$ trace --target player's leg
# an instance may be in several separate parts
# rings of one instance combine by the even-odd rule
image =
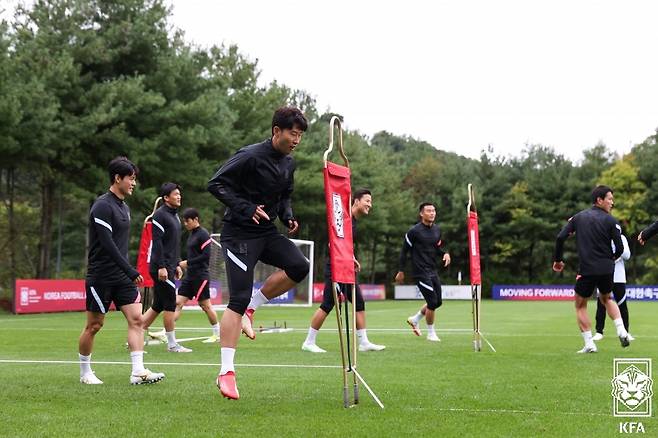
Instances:
[[[161,342],[167,342],[167,339],[163,330],[157,333],[149,331],[151,325],[163,310],[163,300],[162,296],[166,293],[169,288],[167,284],[157,279],[157,272],[151,272],[151,275],[154,280],[154,285],[152,289],[153,295],[153,299],[151,307],[142,315],[142,328],[144,333],[147,333],[150,338],[157,339]]]
[[[606,309],[600,299],[597,299],[596,322],[596,333],[593,337],[593,340],[596,341],[603,339],[603,333],[605,325]]]
[[[423,304],[417,313],[407,318],[407,322],[412,328],[413,332],[416,336],[420,336],[421,332],[419,326],[421,320],[425,317],[427,309],[427,304]]]
[[[584,342],[584,347],[577,353],[592,353],[597,351],[596,345],[593,342],[591,330],[591,323],[587,311],[587,302],[594,292],[595,288],[595,281],[590,277],[582,276],[578,275],[575,287],[575,307],[578,325],[580,329]]]
[[[199,305],[206,315],[210,325],[212,329],[212,336],[202,342],[207,343],[211,343],[218,342],[220,338],[220,327],[215,309],[214,310],[210,297],[205,299],[201,299],[198,301]]]
[[[327,317],[334,307],[333,291],[332,290],[333,284],[329,271],[329,276],[325,271],[325,280],[323,294],[323,300],[319,308],[315,312],[311,320],[306,339],[302,345],[302,350],[314,353],[324,353],[327,351],[316,345],[316,338],[318,333]]]
[[[356,332],[359,343],[359,351],[380,351],[385,349],[385,346],[372,343],[368,338],[366,327],[366,321],[365,302],[360,288],[358,284],[355,284],[355,295],[356,303],[354,303],[356,314]],[[351,301],[351,294],[347,293],[348,296]]]
[[[175,284],[171,280],[167,280],[165,283],[167,287],[161,289],[161,299],[163,318],[163,323],[168,346],[167,349],[169,352],[182,353],[190,353],[192,350],[181,345],[177,342],[175,332],[176,309],[177,301],[177,296]],[[173,272],[170,274],[173,279]]]
[[[179,319],[183,308],[189,300],[194,297],[193,284],[189,279],[185,278],[181,283],[176,296],[176,300],[175,321]]]
[[[110,292],[106,286],[96,286],[86,283],[86,324],[79,338],[80,382],[86,384],[102,384],[103,382],[96,377],[91,367],[91,357],[95,336],[101,329],[104,323],[105,315],[111,303]]]
[[[620,314],[625,328],[628,333],[629,340],[634,340],[629,331],[629,318],[627,302],[625,283],[613,283],[613,294],[619,308]]]
[[[601,276],[597,278],[598,287],[601,294],[600,298],[605,306],[608,314],[613,320],[622,347],[627,347],[631,344],[628,338],[628,333],[625,328],[618,306],[612,295],[613,283],[613,278],[612,274],[608,276]]]

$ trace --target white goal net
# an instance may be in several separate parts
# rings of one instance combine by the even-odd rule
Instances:
[[[308,277],[293,288],[272,300],[266,305],[281,306],[308,306],[312,305],[314,249],[314,241],[291,239],[310,262],[310,269]],[[224,258],[220,242],[220,234],[211,234],[211,252],[209,268],[210,272],[210,289],[211,297],[214,307],[225,309],[229,300],[229,294]],[[259,288],[264,282],[277,268],[258,262],[254,269],[254,289]]]

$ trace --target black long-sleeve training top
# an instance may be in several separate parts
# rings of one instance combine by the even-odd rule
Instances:
[[[108,192],[97,198],[90,209],[89,224],[89,234],[90,244],[88,256],[88,266],[86,279],[89,283],[110,285],[123,283],[132,281],[138,277],[140,273],[128,263],[128,253],[130,222],[130,210],[126,203],[112,192]]]
[[[187,269],[186,278],[193,280],[205,280],[209,279],[209,263],[211,252],[211,239],[208,231],[204,228],[199,226],[190,232],[187,242]]]
[[[181,223],[177,213],[177,209],[171,208],[165,204],[158,208],[152,218],[152,248],[150,264],[150,272],[156,272],[161,268],[166,268],[170,273],[176,269],[180,260]]]
[[[295,162],[291,156],[280,153],[274,149],[271,140],[266,141],[241,148],[220,168],[208,183],[209,192],[228,207],[225,212],[223,220],[224,222],[223,235],[243,236],[258,235],[268,232],[276,231],[273,221],[279,216],[286,226],[293,217],[290,199],[294,183]],[[263,209],[271,220],[261,219],[258,225],[252,219],[258,205],[264,205]]]
[[[563,261],[563,247],[566,240],[571,234],[576,233],[576,243],[579,260],[578,274],[583,275],[601,275],[614,274],[614,262],[623,254],[623,243],[621,237],[621,227],[615,218],[599,207],[595,206],[575,214],[568,222],[559,233],[557,237],[554,256],[554,261],[558,262]],[[615,251],[612,250],[610,241],[614,243]]]
[[[437,275],[437,257],[442,258],[445,253],[441,248],[441,232],[439,226],[435,224],[428,226],[420,222],[408,230],[405,236],[400,254],[399,263],[399,270],[404,271],[407,259],[407,254],[411,251],[411,259],[414,277],[433,275]]]
[[[650,225],[641,232],[643,240],[645,240],[645,241],[649,239],[653,236],[658,233],[658,221],[655,221],[654,223]]]

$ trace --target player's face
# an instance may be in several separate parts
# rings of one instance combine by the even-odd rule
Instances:
[[[612,193],[608,192],[605,197],[606,198],[598,198],[597,201],[597,205],[604,210],[609,213],[610,213],[612,209],[614,206],[614,198]]]
[[[301,141],[304,132],[296,125],[291,129],[281,129],[276,126],[274,127],[273,144],[274,148],[279,152],[285,155],[290,154],[297,146]]]
[[[369,211],[372,207],[372,200],[371,195],[367,194],[365,194],[360,198],[355,201],[355,202],[357,209],[361,215],[368,215]]]
[[[185,227],[187,231],[189,231],[193,230],[199,226],[198,220],[197,218],[193,218],[191,219],[184,219],[183,221],[184,227]]]
[[[435,221],[436,215],[436,211],[434,206],[433,205],[429,205],[424,207],[420,213],[421,220],[425,223],[432,223]]]
[[[117,175],[115,177],[115,181],[118,185],[119,190],[124,196],[128,196],[132,195],[133,191],[136,186],[136,175],[128,175],[121,178]]]
[[[180,207],[182,198],[181,194],[179,189],[174,189],[169,195],[164,197],[165,202],[172,208],[176,208]]]

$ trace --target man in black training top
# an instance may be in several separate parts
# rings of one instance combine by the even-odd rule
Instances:
[[[411,259],[414,279],[419,290],[425,299],[426,303],[415,315],[409,317],[407,321],[416,336],[421,336],[419,321],[425,316],[428,330],[427,340],[435,342],[440,341],[436,333],[434,325],[435,317],[435,312],[442,304],[441,284],[437,271],[436,259],[440,256],[446,268],[451,262],[450,255],[441,249],[442,242],[440,227],[434,223],[436,216],[436,208],[433,203],[425,202],[420,204],[419,209],[420,222],[409,229],[405,236],[400,255],[399,270],[395,277],[396,282],[400,283],[404,282],[404,271],[408,253],[411,253]]]
[[[235,377],[234,358],[241,329],[252,340],[255,336],[253,329],[253,312],[259,306],[289,290],[306,277],[309,271],[309,262],[294,243],[277,231],[274,221],[278,215],[291,234],[297,232],[298,224],[292,213],[290,196],[293,190],[295,163],[290,155],[297,146],[307,128],[307,120],[299,109],[291,107],[282,107],[275,111],[272,122],[271,138],[263,142],[244,147],[236,152],[217,172],[208,183],[208,190],[227,207],[225,213],[220,241],[224,255],[230,296],[227,308],[223,314],[220,326],[221,334],[221,369],[216,381],[222,396],[233,399],[239,398]],[[258,260],[281,269],[269,276],[260,290],[253,291],[253,269]]]
[[[130,224],[130,210],[124,201],[126,197],[131,195],[136,185],[137,167],[125,157],[117,157],[110,162],[108,168],[110,184],[109,191],[96,199],[91,208],[89,216],[89,246],[87,275],[85,284],[86,292],[86,325],[79,339],[80,381],[85,384],[103,384],[91,369],[91,356],[95,336],[103,326],[105,316],[112,302],[124,315],[128,324],[128,344],[132,363],[131,384],[155,383],[163,379],[165,374],[150,371],[144,368],[143,359],[143,343],[141,317],[142,307],[140,293],[135,285],[143,281],[141,275],[128,263],[128,251]]]
[[[563,253],[564,243],[569,236],[575,233],[579,265],[575,288],[575,304],[578,323],[585,345],[578,353],[593,353],[598,351],[592,337],[590,319],[587,312],[587,301],[598,287],[599,293],[599,300],[605,305],[608,315],[613,319],[622,347],[627,347],[630,343],[617,303],[611,297],[615,260],[621,256],[624,248],[621,236],[621,227],[617,221],[610,213],[614,205],[613,190],[609,187],[601,185],[593,189],[591,197],[593,206],[578,213],[570,219],[557,236],[553,266],[553,271],[562,272],[564,268]],[[613,254],[611,240],[615,249]]]
[[[207,343],[217,342],[220,336],[217,315],[212,305],[210,298],[209,275],[209,264],[212,240],[207,230],[200,225],[199,212],[194,208],[188,208],[183,211],[183,225],[189,233],[187,243],[187,259],[180,262],[179,266],[184,270],[185,274],[176,299],[176,320],[178,319],[183,306],[191,299],[196,299],[198,304],[206,314],[213,331],[213,335],[202,342]]]
[[[160,194],[163,198],[164,204],[156,210],[152,218],[152,248],[149,269],[154,282],[154,299],[151,308],[147,310],[143,316],[144,331],[148,329],[159,314],[163,312],[163,321],[169,352],[182,353],[188,353],[192,350],[182,346],[176,341],[175,330],[176,304],[176,286],[174,282],[182,277],[182,270],[179,265],[180,257],[181,224],[177,213],[181,203],[181,191],[179,186],[171,181],[161,185]]]

